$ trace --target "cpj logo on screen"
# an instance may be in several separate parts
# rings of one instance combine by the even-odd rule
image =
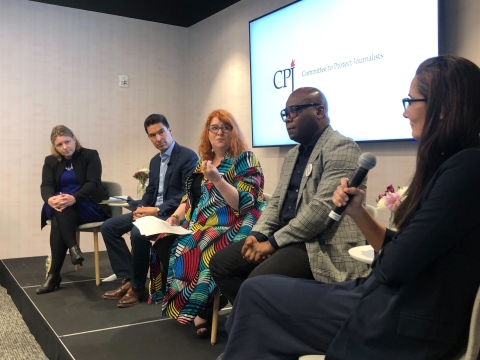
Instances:
[[[294,89],[294,78],[295,60],[293,59],[290,64],[290,68],[285,69],[276,71],[273,78],[273,83],[276,89],[281,89],[286,87],[290,84],[287,85],[287,83],[291,83],[291,87],[293,93]]]

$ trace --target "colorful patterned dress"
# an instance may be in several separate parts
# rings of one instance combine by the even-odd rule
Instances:
[[[212,300],[216,285],[210,274],[209,261],[214,254],[232,243],[245,238],[259,218],[266,204],[263,193],[264,179],[262,168],[256,156],[250,151],[244,151],[235,159],[226,155],[217,169],[226,181],[237,189],[239,194],[239,211],[232,209],[212,183],[204,178],[200,170],[203,159],[199,160],[197,167],[187,181],[187,193],[181,201],[186,204],[185,219],[180,226],[192,230],[192,234],[179,236],[172,245],[168,269],[164,271],[165,267],[158,259],[154,247],[152,247],[150,261],[150,290],[149,303],[155,303],[162,302],[162,315],[176,319],[181,323],[189,323],[204,309],[208,302]],[[201,176],[201,190],[197,205],[192,213],[192,187],[193,179],[197,176]],[[158,241],[169,234],[159,234]],[[165,293],[162,292],[162,285],[165,281]]]

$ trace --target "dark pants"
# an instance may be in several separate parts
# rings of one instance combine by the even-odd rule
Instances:
[[[59,212],[52,208],[51,213],[52,218],[51,221],[50,244],[51,252],[52,256],[49,274],[59,274],[63,265],[65,259],[65,255],[68,249],[76,245],[76,229],[81,220],[74,207],[67,207],[60,212]]]
[[[140,234],[138,228],[133,225],[133,213],[130,213],[111,218],[105,221],[101,227],[101,231],[107,250],[111,266],[118,279],[130,279],[133,287],[139,289],[144,289],[149,266],[149,257],[151,245],[151,240],[155,239],[157,235],[147,237]],[[122,236],[130,230],[130,235],[132,250],[131,254]]]
[[[241,252],[245,240],[243,240],[232,244],[221,250],[213,256],[210,262],[210,270],[212,276],[222,292],[233,305],[241,284],[247,279],[255,276],[272,274],[283,275],[296,278],[314,279],[313,275],[311,271],[306,247],[304,243],[297,243],[286,246],[277,250],[268,258],[258,265],[250,263],[243,258]]]
[[[171,248],[178,235],[170,235],[162,238],[155,242],[154,246],[156,254],[160,263],[164,266],[165,272],[168,272],[168,268],[169,264]],[[166,283],[162,282],[164,288]]]
[[[271,275],[252,278],[245,281],[239,292],[234,306],[226,324],[229,335],[227,345],[222,359],[229,360],[259,359],[266,360],[297,360],[299,356],[310,354],[324,354],[335,337],[340,328],[354,308],[370,284],[362,279],[326,284],[312,280],[296,279],[280,276]]]

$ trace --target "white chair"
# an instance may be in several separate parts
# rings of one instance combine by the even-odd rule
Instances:
[[[217,292],[214,296],[213,313],[212,317],[211,338],[211,343],[213,346],[216,342],[218,325],[218,318],[219,306],[221,293],[222,292],[218,291]],[[265,199],[267,200],[267,204],[268,206],[268,202],[272,197],[273,196],[267,193],[264,193]]]
[[[78,226],[76,234],[77,243],[80,247],[80,232],[89,232],[93,233],[94,243],[94,259],[95,273],[96,285],[99,286],[100,284],[99,259],[98,236],[99,231],[100,233],[100,228],[103,223],[103,221],[100,222],[88,223]],[[107,188],[109,196],[115,196],[122,195],[122,186],[118,183],[114,182],[102,181],[103,185]],[[120,215],[122,212],[122,208],[118,207],[110,207],[112,213],[112,217]],[[78,265],[76,265],[74,269],[78,270]]]
[[[273,196],[267,193],[264,193],[265,198],[268,204],[269,199],[270,201],[272,197]]]
[[[456,356],[451,360],[477,360],[479,355],[480,347],[480,287],[477,293],[472,312],[467,346]],[[307,355],[303,356],[299,356],[299,360],[321,360],[325,359],[325,355]]]
[[[95,273],[96,285],[99,286],[100,284],[99,259],[98,236],[99,230],[100,232],[100,227],[103,223],[103,221],[97,222],[83,224],[77,227],[76,236],[77,243],[80,247],[80,232],[89,232],[93,233],[94,241],[94,259]],[[109,196],[115,196],[122,195],[122,188],[119,183],[113,182],[103,181],[102,183],[108,191]],[[122,211],[122,207],[111,207],[112,217],[115,216],[121,215]],[[78,271],[78,265],[75,265],[75,270]],[[47,275],[50,268],[50,264],[47,270]],[[50,225],[50,221],[47,221],[47,224]]]

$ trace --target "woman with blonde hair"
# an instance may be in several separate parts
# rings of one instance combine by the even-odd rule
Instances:
[[[163,314],[171,317],[184,324],[194,321],[197,328],[197,335],[203,337],[208,335],[209,326],[207,322],[211,317],[211,303],[217,287],[210,275],[209,261],[215,253],[232,243],[245,238],[259,218],[266,204],[263,193],[264,181],[262,168],[256,156],[247,149],[246,142],[235,118],[227,110],[215,110],[209,114],[200,137],[199,155],[200,159],[196,168],[187,181],[187,192],[180,205],[167,222],[172,225],[181,226],[192,231],[190,235],[176,236],[161,234],[152,248],[151,265],[151,290],[149,302],[163,302]]]
[[[102,221],[108,216],[97,204],[108,197],[102,185],[101,179],[102,165],[97,151],[83,148],[71,130],[65,126],[59,125],[53,128],[51,134],[51,154],[45,158],[42,173],[41,195],[45,203],[42,209],[41,220],[41,227],[45,227],[47,219],[51,221],[50,243],[52,259],[50,269],[46,281],[35,293],[42,294],[54,291],[60,284],[62,279],[60,273],[68,249],[73,265],[82,264],[84,257],[76,241],[76,227],[84,223]]]

